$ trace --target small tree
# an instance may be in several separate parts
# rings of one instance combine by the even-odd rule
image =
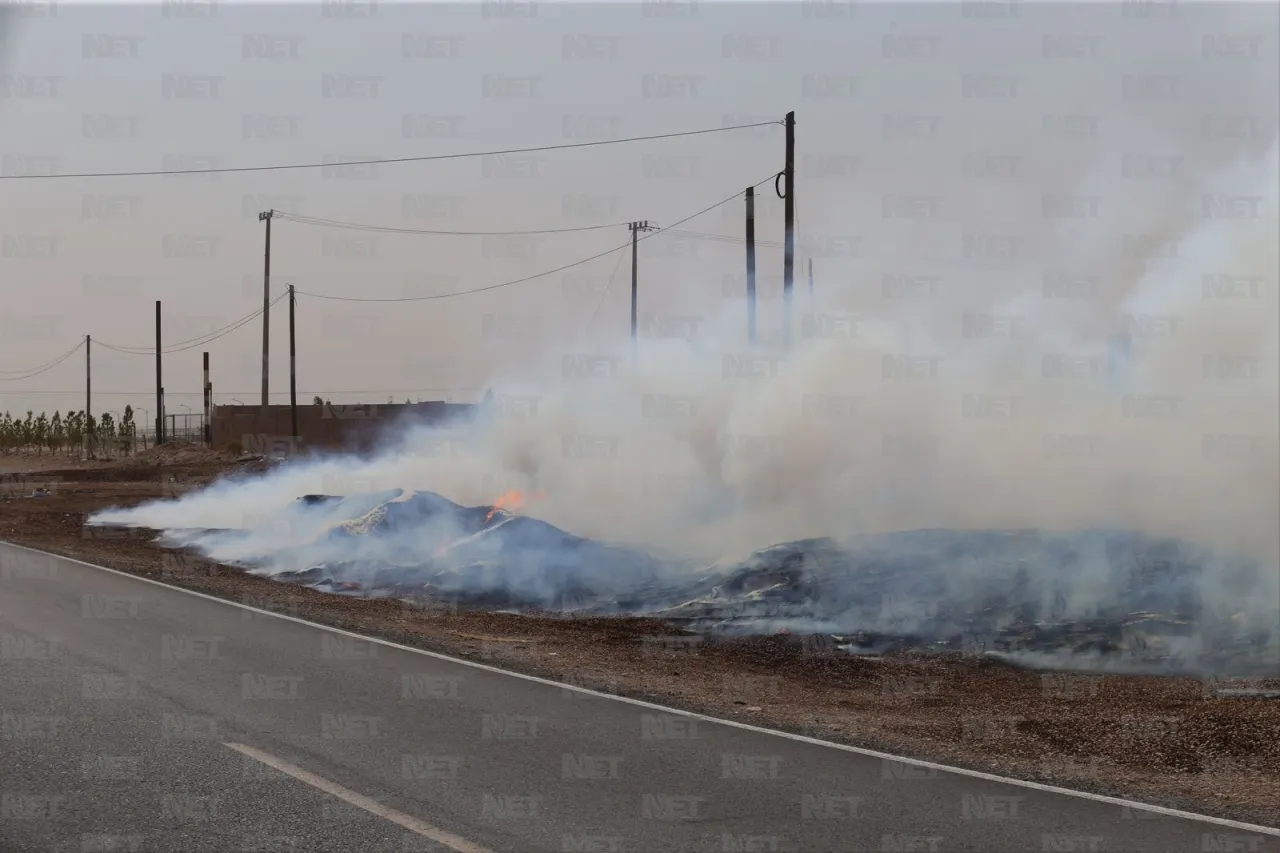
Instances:
[[[62,416],[56,410],[50,422],[49,443],[51,453],[62,449],[65,442],[65,428]]]
[[[107,412],[102,415],[98,426],[97,437],[101,444],[102,449],[110,455],[111,451],[115,448],[115,441],[116,427],[111,413]]]
[[[80,411],[68,412],[65,422],[68,454],[70,455],[77,451],[82,445],[84,434],[84,413]]]
[[[136,425],[134,422],[134,413],[131,405],[126,405],[119,427],[120,445],[122,451],[127,455],[134,447],[136,431]]]
[[[49,443],[50,428],[49,419],[43,411],[34,422],[33,437],[34,442],[38,455],[42,455]]]
[[[11,454],[14,444],[15,437],[13,421],[10,414],[7,410],[0,419],[0,450],[6,455]]]
[[[91,413],[87,413],[86,418],[85,433],[87,437],[88,450],[91,456],[94,452],[97,444],[98,434],[98,421],[92,417]]]

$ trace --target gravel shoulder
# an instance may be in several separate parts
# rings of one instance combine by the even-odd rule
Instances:
[[[32,464],[15,457],[0,458],[0,474],[8,474],[8,494],[44,482],[52,490],[48,497],[0,500],[0,539],[341,628],[539,676],[846,744],[1280,828],[1280,699],[1215,698],[1213,686],[1195,679],[1031,672],[976,658],[902,653],[879,658],[855,657],[814,642],[779,636],[723,641],[689,635],[650,619],[574,619],[460,610],[435,605],[335,596],[262,578],[152,545],[145,532],[125,537],[86,536],[82,524],[88,513],[111,506],[128,506],[198,486],[226,472],[259,466],[199,452],[107,463]],[[1225,686],[1280,688],[1280,678]]]

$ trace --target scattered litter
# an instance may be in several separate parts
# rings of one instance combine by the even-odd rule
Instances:
[[[9,494],[0,495],[0,500],[21,500],[51,497],[53,492],[47,487],[34,488],[30,494],[15,495]]]

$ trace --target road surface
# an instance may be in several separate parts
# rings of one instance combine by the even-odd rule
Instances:
[[[565,688],[310,625],[38,552],[0,544],[0,851],[211,851],[463,851],[467,853],[731,851],[803,851],[809,853],[1112,851],[1127,853],[1280,852],[1280,836],[1251,827],[1173,815],[880,757]]]

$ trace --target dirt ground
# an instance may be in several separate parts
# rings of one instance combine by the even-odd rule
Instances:
[[[0,539],[76,558],[342,628],[557,680],[857,746],[1271,826],[1280,826],[1280,699],[1221,698],[1215,687],[1280,687],[1280,680],[1218,685],[1193,679],[1029,672],[980,658],[903,653],[879,658],[850,656],[813,639],[778,636],[726,641],[682,633],[656,621],[636,619],[573,619],[467,611],[429,604],[335,596],[256,577],[152,545],[150,533],[87,537],[82,525],[88,512],[175,495],[229,472],[259,471],[267,464],[191,448],[160,448],[131,459],[102,463],[0,457]],[[45,486],[48,497],[3,500]]]

